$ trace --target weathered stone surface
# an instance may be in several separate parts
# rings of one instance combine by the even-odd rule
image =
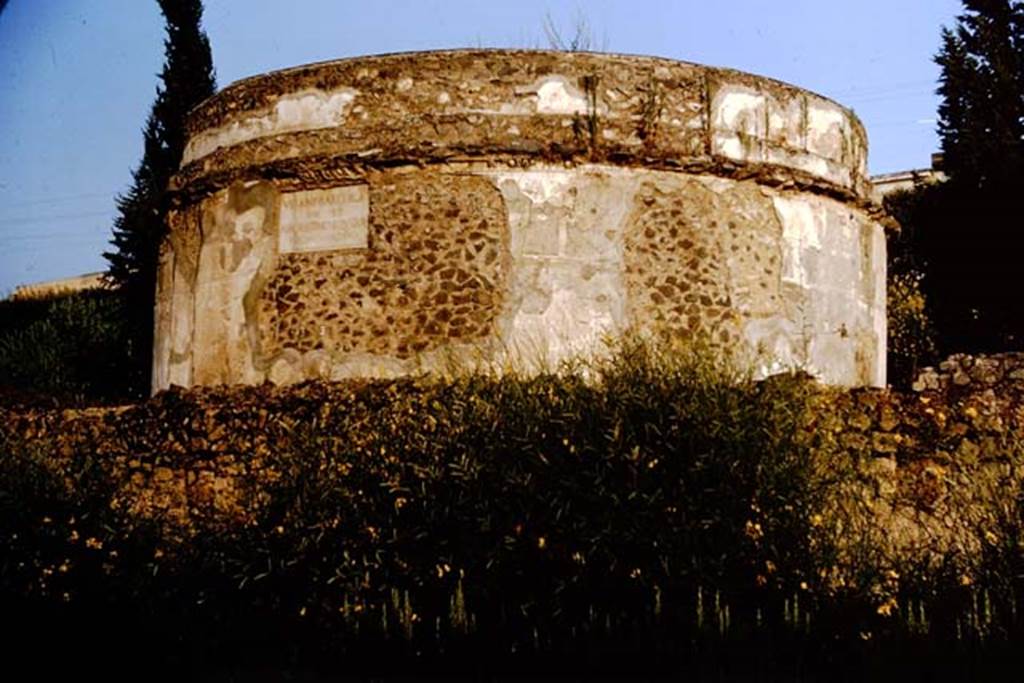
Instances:
[[[942,361],[937,368],[927,367],[923,369],[913,383],[913,391],[972,392],[988,390],[1004,393],[1019,394],[1024,391],[1024,352],[1007,352],[998,354],[984,355],[955,354]]]
[[[762,375],[798,366],[835,385],[885,385],[885,240],[878,212],[866,203],[866,138],[852,113],[820,97],[771,80],[725,70],[650,58],[516,51],[458,51],[361,58],[301,67],[238,82],[198,107],[190,122],[190,142],[175,188],[176,199],[159,279],[154,387],[393,375],[465,365],[551,367],[574,355],[600,351],[603,338],[630,330],[704,338],[750,358]]]

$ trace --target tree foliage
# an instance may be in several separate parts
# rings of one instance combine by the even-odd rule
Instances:
[[[113,229],[112,250],[104,255],[108,261],[108,277],[125,299],[133,352],[130,359],[131,371],[141,392],[148,389],[152,350],[153,314],[158,253],[167,209],[166,189],[181,160],[186,140],[184,123],[189,111],[215,91],[215,77],[208,38],[201,27],[202,5],[201,0],[157,0],[166,22],[165,60],[156,97],[144,130],[144,155],[133,175],[132,187],[117,199],[119,213]]]
[[[914,249],[918,242],[917,227],[918,218],[933,195],[936,188],[934,184],[919,183],[913,189],[894,192],[884,197],[885,210],[903,226],[900,232],[890,237],[888,247],[887,308],[887,374],[889,385],[905,390],[910,387],[920,369],[938,361],[933,307],[922,285],[925,275],[925,262]]]
[[[1010,350],[1024,343],[1024,301],[1019,294],[1022,283],[1018,237],[1021,212],[1020,190],[1024,187],[1024,2],[1013,0],[964,0],[964,10],[953,29],[943,29],[941,49],[934,61],[941,67],[939,121],[943,167],[950,181],[934,186],[923,186],[901,208],[904,235],[896,246],[895,273],[904,268],[922,270],[922,288],[932,307],[941,353]]]
[[[1017,0],[964,0],[965,12],[959,16],[955,30],[943,29],[941,49],[935,60],[942,70],[938,93],[942,99],[939,109],[939,127],[945,168],[960,185],[975,190],[1000,190],[1007,181],[1020,181],[1024,167],[1024,3]]]
[[[24,404],[58,404],[67,406],[122,401],[131,396],[128,377],[120,371],[123,361],[121,355],[130,348],[130,340],[126,339],[122,302],[116,293],[106,290],[87,290],[45,299],[4,301],[0,307],[0,401]]]

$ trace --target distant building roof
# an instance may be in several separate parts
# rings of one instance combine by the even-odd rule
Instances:
[[[98,272],[18,286],[10,296],[9,300],[23,300],[34,299],[97,288],[103,286],[103,273]]]
[[[929,183],[946,181],[947,177],[942,168],[942,154],[932,154],[932,164],[930,168],[908,170],[876,175],[871,177],[873,188],[873,197],[875,201],[880,203],[886,195],[898,191],[911,189],[919,183]]]

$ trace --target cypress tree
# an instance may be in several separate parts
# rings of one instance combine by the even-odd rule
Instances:
[[[157,0],[165,21],[166,37],[164,43],[165,59],[154,103],[144,129],[144,155],[133,175],[132,188],[116,199],[119,212],[113,228],[112,251],[104,254],[108,262],[107,278],[121,294],[126,308],[126,324],[130,327],[128,357],[135,384],[140,394],[148,391],[152,356],[156,275],[159,247],[164,234],[167,209],[166,189],[181,160],[185,144],[185,120],[189,110],[214,93],[216,86],[209,41],[201,26],[203,8],[200,0]]]
[[[1007,0],[964,0],[965,12],[958,17],[955,30],[943,29],[941,49],[935,60],[942,70],[938,92],[942,99],[939,109],[939,130],[946,171],[965,189],[999,189],[1007,180],[1020,180],[1024,163],[1024,2]]]
[[[940,67],[938,129],[948,183],[921,189],[905,222],[904,241],[924,270],[923,288],[932,308],[941,353],[1016,350],[1024,345],[1024,269],[1021,265],[1024,243],[1021,238],[1024,180],[1024,3],[1019,0],[963,0],[964,10],[953,29],[943,29],[941,49],[934,59]]]

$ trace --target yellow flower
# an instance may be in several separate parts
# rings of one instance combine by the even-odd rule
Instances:
[[[978,411],[972,406],[968,406],[964,411],[965,415],[971,418],[976,418],[978,415]]]
[[[882,616],[891,616],[892,612],[897,606],[896,600],[893,598],[889,598],[888,600],[877,608],[877,613]]]

